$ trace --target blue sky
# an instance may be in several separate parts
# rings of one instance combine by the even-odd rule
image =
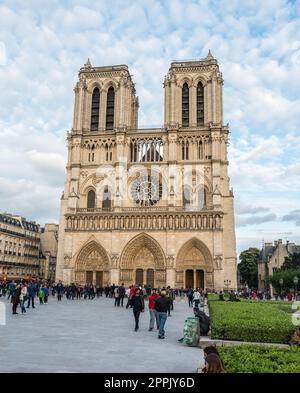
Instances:
[[[210,49],[219,62],[224,79],[224,120],[230,124],[231,140],[229,151],[231,184],[234,190],[236,215],[238,251],[250,246],[260,246],[262,240],[269,241],[280,238],[300,242],[300,1],[263,0],[231,1],[107,1],[38,1],[0,0],[0,210],[21,214],[40,223],[59,221],[59,202],[65,177],[66,147],[66,130],[70,129],[73,115],[73,90],[79,69],[89,56],[93,65],[129,64],[140,100],[139,125],[161,125],[163,121],[163,79],[172,60],[203,58]]]

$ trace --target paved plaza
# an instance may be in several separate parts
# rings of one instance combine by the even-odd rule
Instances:
[[[49,304],[45,305],[36,304],[36,309],[29,309],[26,315],[11,315],[11,305],[6,299],[6,326],[0,326],[0,372],[148,372],[173,372],[178,373],[195,372],[199,363],[203,358],[203,351],[197,347],[188,347],[176,341],[182,336],[183,325],[185,317],[192,314],[192,309],[188,308],[187,302],[175,301],[174,306],[175,310],[167,321],[166,326],[166,340],[157,340],[157,331],[148,332],[149,313],[147,302],[145,311],[140,317],[140,331],[134,333],[134,321],[132,309],[114,307],[114,299],[101,298],[92,300],[79,300],[69,301],[65,298],[59,303],[56,298],[50,297]]]

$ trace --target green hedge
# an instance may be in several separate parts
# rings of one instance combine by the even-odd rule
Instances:
[[[288,343],[296,327],[292,323],[292,315],[291,304],[282,302],[259,301],[223,302],[214,300],[209,300],[209,307],[211,319],[211,339],[219,339],[254,342],[279,343]]]
[[[243,345],[239,346],[230,346],[218,347],[219,353],[223,361],[225,369],[229,373],[300,373],[300,348],[295,347],[287,348],[277,348],[264,346],[248,345]]]

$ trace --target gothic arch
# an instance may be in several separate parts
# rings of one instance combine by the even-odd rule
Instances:
[[[99,89],[101,95],[102,87],[102,83],[98,81],[92,81],[89,85],[88,83],[87,91],[91,96],[93,92],[96,87]]]
[[[112,79],[110,79],[104,83],[102,87],[102,90],[106,92],[107,94],[108,89],[111,87],[113,87],[115,91],[115,93],[116,93],[118,89],[118,85],[116,81]]]
[[[184,243],[177,254],[176,263],[176,269],[184,269],[188,267],[194,263],[189,261],[189,254],[194,248],[198,253],[197,258],[199,258],[199,263],[201,260],[201,265],[197,266],[209,270],[213,268],[213,261],[211,253],[207,246],[203,242],[194,236],[193,238]]]
[[[166,264],[165,261],[165,256],[162,248],[157,241],[146,233],[141,233],[133,238],[128,242],[123,250],[120,261],[120,269],[133,269],[134,267],[133,265],[134,259],[140,250],[145,247],[151,252],[154,257],[155,263],[155,269],[165,269]]]
[[[186,76],[183,76],[178,80],[177,84],[182,90],[182,88],[185,82],[186,83],[187,83],[189,88],[191,88],[193,83],[193,81],[191,77],[184,75]]]
[[[107,253],[103,246],[95,240],[91,240],[91,241],[84,245],[79,252],[76,259],[75,266],[75,271],[98,270],[104,270],[109,269],[110,261]]]

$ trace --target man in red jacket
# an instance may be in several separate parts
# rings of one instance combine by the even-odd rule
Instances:
[[[159,292],[155,289],[154,290],[153,288],[152,293],[149,297],[149,304],[148,304],[150,316],[149,331],[152,331],[154,327],[154,320],[156,320],[156,324],[158,330],[159,328],[159,324],[157,312],[155,309],[155,299],[159,298],[161,296],[157,293]]]

